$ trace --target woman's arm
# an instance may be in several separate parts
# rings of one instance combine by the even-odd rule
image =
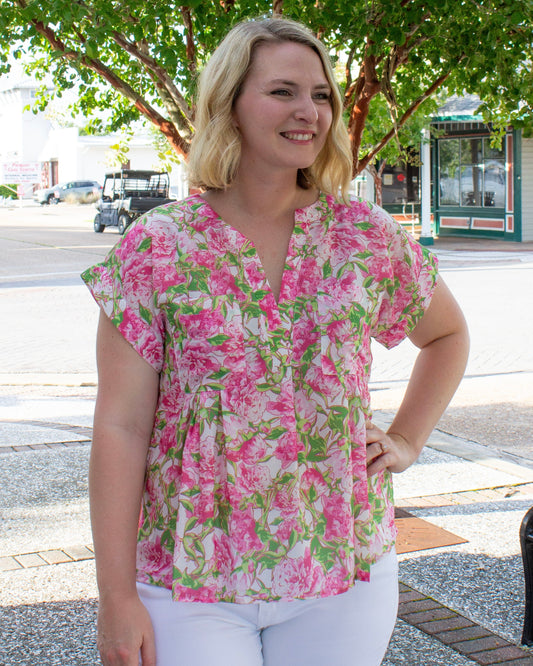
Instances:
[[[140,650],[143,666],[155,666],[155,652],[152,628],[149,617],[137,594],[136,587],[136,541],[148,446],[152,429],[158,393],[158,374],[126,341],[107,317],[101,311],[97,337],[97,359],[99,383],[96,404],[89,477],[91,516],[99,592],[98,645],[104,665],[138,666]]]
[[[418,457],[425,443],[450,401],[463,375],[468,357],[469,341],[467,326],[460,308],[440,276],[428,309],[408,338],[420,349],[402,403],[387,433],[372,424],[367,424],[367,462],[369,475],[374,474],[387,467],[391,472],[401,472],[411,465]]]

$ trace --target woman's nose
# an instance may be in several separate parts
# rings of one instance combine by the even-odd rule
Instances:
[[[297,118],[305,121],[310,124],[316,122],[318,118],[318,112],[314,100],[310,97],[304,97],[306,98],[301,98],[299,107],[297,109],[295,114]]]

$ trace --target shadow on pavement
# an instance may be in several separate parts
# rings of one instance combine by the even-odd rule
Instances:
[[[101,663],[96,648],[96,619],[97,603],[95,599],[66,602],[52,602],[28,605],[6,606],[0,608],[0,624],[2,628],[2,646],[0,650],[0,663],[9,666],[68,666],[94,666]]]
[[[530,404],[502,401],[494,403],[449,407],[437,425],[440,430],[461,438],[476,441],[492,448],[525,458],[533,459],[533,411]]]

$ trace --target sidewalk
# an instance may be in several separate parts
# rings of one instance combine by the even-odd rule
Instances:
[[[523,619],[524,587],[518,532],[523,516],[533,503],[533,458],[507,455],[486,446],[489,431],[462,412],[443,420],[415,466],[394,478],[398,512],[401,592],[399,618],[384,666],[465,666],[471,664],[533,664],[533,652],[519,646]],[[79,339],[67,353],[83,361],[78,375],[73,360],[63,363],[64,374],[52,372],[52,362],[34,357],[7,359],[0,380],[0,617],[2,629],[0,664],[7,666],[92,666],[99,663],[95,645],[96,590],[88,513],[87,472],[96,376],[79,348],[88,341]],[[516,360],[479,358],[474,362],[494,373],[491,380],[466,379],[467,385],[474,386],[477,404],[492,405],[496,383],[500,395],[511,396],[519,369],[527,387],[532,387],[530,357],[515,350]],[[533,260],[533,248],[506,243],[495,259],[494,250],[446,239],[435,244],[442,263],[449,267],[504,262],[519,265]],[[377,422],[386,426],[405,380],[405,367],[391,366],[373,381]],[[501,414],[498,436],[514,438],[521,447],[526,430],[513,430],[516,414],[512,410]],[[533,431],[532,394],[524,395],[526,422]],[[62,349],[53,349],[54,363],[62,355]]]

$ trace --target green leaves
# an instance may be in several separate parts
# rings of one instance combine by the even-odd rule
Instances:
[[[325,440],[321,437],[314,436],[310,436],[308,439],[310,447],[306,457],[308,461],[313,462],[317,462],[325,460],[328,456],[328,452],[327,447]]]
[[[444,0],[412,0],[403,3],[386,0],[339,0],[335,3],[283,0],[284,15],[303,22],[320,35],[338,63],[337,72],[341,77],[349,66],[348,79],[340,84],[347,90],[346,115],[348,119],[363,99],[370,103],[365,121],[352,131],[354,149],[362,156],[380,147],[379,157],[393,164],[403,157],[394,131],[395,123],[401,145],[417,142],[420,131],[436,108],[435,94],[440,88],[445,94],[469,92],[481,96],[483,118],[500,125],[510,121],[527,130],[533,126],[533,89],[530,64],[533,58],[533,3],[529,0],[479,0],[475,2]],[[107,0],[28,2],[21,4],[15,0],[3,0],[0,15],[0,74],[9,70],[10,58],[25,61],[27,71],[38,77],[50,75],[59,91],[71,88],[76,80],[83,83],[72,111],[86,115],[90,131],[118,130],[138,119],[142,107],[145,118],[155,123],[157,112],[176,127],[189,128],[192,121],[192,100],[197,72],[230,28],[241,19],[271,14],[273,4],[265,0],[213,3],[191,0],[184,4],[161,0],[120,2]],[[364,84],[358,97],[356,84],[362,72],[377,77],[371,94]],[[187,129],[178,129],[186,147],[190,139]],[[420,104],[430,90],[430,98]],[[102,120],[94,117],[102,110]]]
[[[345,427],[346,420],[348,416],[348,410],[346,407],[333,405],[328,412],[328,417],[327,421],[328,425],[332,430],[337,431],[343,431]]]

